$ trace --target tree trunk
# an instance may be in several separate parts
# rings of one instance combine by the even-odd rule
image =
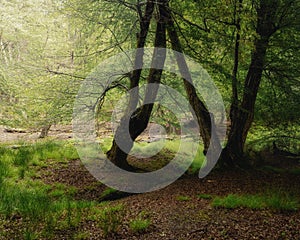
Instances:
[[[127,158],[128,154],[133,146],[133,142],[146,128],[148,124],[151,114],[153,108],[153,104],[143,104],[140,108],[136,109],[131,115],[132,109],[136,108],[138,97],[138,92],[135,92],[131,97],[129,107],[130,111],[128,110],[124,117],[121,120],[120,126],[117,128],[111,149],[107,153],[108,158],[117,166],[123,169],[130,171],[136,170],[128,164]],[[155,38],[155,42],[154,46],[157,48],[164,48],[162,49],[155,49],[153,55],[152,64],[153,68],[151,68],[147,79],[147,83],[157,83],[157,88],[149,87],[147,86],[145,95],[144,99],[144,103],[149,102],[154,102],[157,94],[158,88],[158,83],[160,83],[162,73],[162,69],[156,69],[154,65],[162,66],[164,65],[166,54],[166,32],[165,19],[163,13],[164,5],[159,5],[159,12],[160,18],[157,23]],[[135,87],[138,86],[140,74],[139,77],[131,81],[131,87]],[[126,143],[126,149],[122,149],[118,146],[117,142],[121,142]],[[129,137],[126,131],[128,131],[126,123],[129,121]]]
[[[257,22],[256,31],[258,36],[254,44],[254,49],[252,54],[251,61],[244,85],[244,89],[242,101],[240,105],[236,107],[236,105],[232,103],[230,113],[231,123],[231,127],[228,136],[228,141],[221,154],[221,163],[231,166],[235,166],[237,165],[243,167],[248,165],[244,156],[244,148],[248,132],[253,121],[255,103],[264,67],[265,58],[268,47],[268,44],[271,36],[276,30],[274,22],[276,10],[276,6],[265,0],[261,0],[257,10]]]
[[[218,139],[214,139],[213,146],[210,146],[211,142],[211,133],[212,129],[211,123],[215,124],[213,119],[205,105],[199,98],[197,95],[196,90],[193,84],[192,78],[188,67],[186,62],[182,55],[176,55],[176,60],[179,67],[179,70],[183,78],[184,87],[187,94],[188,100],[194,111],[196,116],[196,118],[200,128],[200,132],[204,145],[204,149],[203,151],[206,156],[209,147],[222,148]],[[167,31],[171,41],[172,49],[178,52],[182,53],[183,49],[176,31],[173,19],[169,9],[168,10],[167,14],[168,20]]]
[[[51,127],[51,124],[47,125],[43,127],[42,126],[41,132],[39,136],[39,138],[44,138],[48,136],[49,131]]]

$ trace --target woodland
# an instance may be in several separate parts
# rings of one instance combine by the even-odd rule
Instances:
[[[300,239],[300,59],[300,0],[185,0],[2,0],[0,15],[0,239],[203,239]],[[132,173],[148,173],[158,171],[168,165],[176,157],[182,175],[165,187],[142,192],[122,191],[102,183],[85,165],[78,147],[76,132],[77,114],[85,114],[84,110],[76,108],[84,94],[83,104],[92,114],[93,122],[83,119],[84,124],[93,126],[95,143],[100,146],[108,160],[115,166]],[[131,55],[130,72],[117,73],[121,54],[125,56],[132,49],[139,49]],[[112,71],[105,81],[95,83],[89,87],[87,82],[105,74],[106,67]],[[167,86],[169,99],[165,104],[161,104],[163,86]],[[212,113],[208,100],[221,105],[221,111]],[[199,82],[205,86],[199,88],[195,73],[211,82]],[[173,106],[181,106],[180,120]],[[207,87],[211,83],[221,100]],[[93,90],[85,96],[82,89]],[[150,67],[145,66],[150,53]],[[194,71],[191,62],[200,68]],[[188,134],[197,135],[198,142]],[[93,155],[93,151],[87,151],[88,158]],[[190,106],[181,105],[182,99]]]

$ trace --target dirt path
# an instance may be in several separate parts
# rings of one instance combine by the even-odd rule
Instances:
[[[32,141],[37,140],[40,134],[39,132],[29,131],[31,130],[15,129],[11,129],[7,127],[3,126],[0,125],[0,143],[14,143],[18,141]],[[69,125],[65,126],[59,125],[55,126],[52,126],[49,132],[49,137],[51,138],[58,139],[62,140],[72,138],[72,127]]]

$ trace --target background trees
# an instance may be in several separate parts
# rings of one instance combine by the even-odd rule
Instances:
[[[1,95],[3,99],[1,109],[1,123],[7,125],[16,126],[38,130],[52,124],[65,120],[69,122],[72,111],[72,102],[69,94],[77,93],[72,91],[77,84],[67,75],[73,72],[74,63],[72,58],[73,40],[72,34],[65,16],[60,13],[61,9],[61,2],[57,1],[37,1],[29,0],[27,1],[4,1],[1,7],[1,51],[0,55],[1,63]]]

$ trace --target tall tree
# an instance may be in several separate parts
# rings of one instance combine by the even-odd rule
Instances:
[[[265,0],[260,0],[255,3],[255,6],[257,15],[256,28],[256,36],[252,53],[250,63],[244,83],[242,96],[240,102],[238,101],[236,88],[237,84],[236,80],[236,76],[238,57],[238,52],[235,56],[235,60],[233,78],[233,97],[230,112],[231,127],[228,136],[228,140],[226,145],[222,152],[221,159],[229,165],[243,165],[245,161],[243,156],[245,143],[247,138],[247,135],[253,121],[254,115],[254,110],[257,96],[263,73],[266,66],[266,57],[272,36],[280,29],[287,26],[282,21],[286,16],[292,2]],[[236,52],[238,49],[239,31],[236,36]],[[239,20],[237,24],[238,29],[240,26]],[[239,4],[242,4],[241,0]]]
[[[239,0],[229,1],[223,0],[213,2],[207,1],[180,2],[172,1],[172,10],[176,17],[174,21],[179,37],[182,41],[183,50],[195,58],[206,67],[221,88],[224,97],[230,104],[228,109],[230,121],[230,126],[227,142],[221,156],[221,162],[230,165],[243,165],[247,163],[244,157],[245,144],[249,130],[254,119],[255,107],[258,93],[261,85],[261,81],[269,79],[271,86],[282,85],[283,89],[289,90],[291,96],[296,94],[296,87],[299,77],[299,68],[298,61],[290,65],[286,59],[287,51],[291,59],[297,59],[299,42],[296,37],[299,33],[299,18],[295,15],[299,8],[299,1],[295,0],[287,1],[259,0],[255,1]],[[282,79],[286,81],[283,85]]]

